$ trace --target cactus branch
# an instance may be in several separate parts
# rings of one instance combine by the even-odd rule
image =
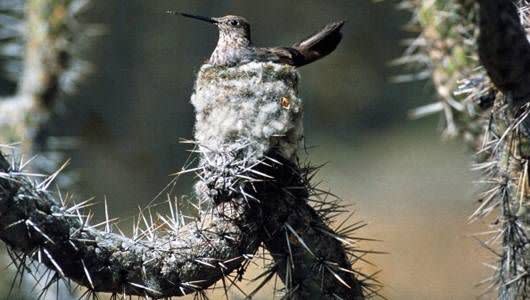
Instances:
[[[0,238],[14,250],[23,253],[30,259],[39,260],[57,273],[59,278],[67,278],[87,287],[93,292],[102,292],[163,298],[183,295],[204,289],[242,265],[246,260],[253,255],[259,245],[255,238],[257,228],[254,223],[256,210],[242,198],[235,199],[222,203],[203,214],[198,221],[178,227],[179,219],[168,218],[165,224],[167,234],[162,237],[156,236],[165,230],[154,228],[146,228],[145,232],[153,232],[147,237],[128,238],[105,230],[99,230],[87,223],[79,206],[65,207],[40,185],[36,185],[6,160],[4,156],[0,156]]]
[[[302,299],[321,293],[331,300],[336,297],[345,298],[338,295],[353,295],[347,299],[362,299],[362,295],[374,295],[378,293],[380,286],[375,281],[372,287],[367,279],[364,285],[354,277],[352,271],[352,262],[361,259],[367,252],[358,248],[358,241],[342,231],[335,231],[329,228],[325,221],[331,216],[345,209],[334,196],[325,191],[313,188],[307,180],[315,170],[311,168],[289,168],[290,172],[278,175],[281,182],[288,182],[294,179],[302,181],[289,184],[285,189],[287,193],[280,205],[267,201],[264,206],[264,212],[274,217],[265,219],[262,233],[265,247],[271,254],[274,262],[273,266],[293,298]],[[316,210],[310,205],[311,201],[324,205]],[[363,274],[355,273],[362,281]],[[326,196],[330,199],[323,200]]]
[[[413,8],[426,18],[420,22],[424,32],[431,32],[424,44],[431,45],[430,49],[418,47],[418,53],[432,53],[434,49],[438,56],[430,55],[428,61],[433,62],[432,77],[439,95],[442,99],[455,101],[453,118],[460,129],[458,133],[476,150],[474,170],[479,170],[484,191],[479,195],[478,206],[470,217],[470,221],[493,219],[487,233],[482,233],[481,244],[492,252],[497,264],[492,268],[494,274],[484,281],[486,292],[496,292],[498,299],[526,299],[530,298],[529,255],[529,232],[530,228],[528,162],[530,158],[529,143],[530,138],[529,121],[530,72],[528,66],[530,51],[526,30],[529,24],[528,13],[529,3],[525,0],[481,0],[477,1],[460,0],[432,1],[421,9],[417,6]],[[455,45],[471,59],[454,60],[455,54],[454,48],[441,47],[449,41],[456,41]],[[441,73],[446,81],[437,81]],[[440,65],[439,61],[454,62]]]
[[[491,125],[488,130],[489,141],[484,150],[492,156],[488,159],[491,163],[485,174],[494,184],[488,184],[494,190],[490,194],[491,201],[485,201],[475,214],[485,215],[496,206],[500,211],[498,230],[493,239],[499,240],[502,250],[498,258],[499,264],[494,282],[499,286],[499,299],[524,299],[530,297],[530,276],[527,271],[530,265],[528,259],[530,242],[528,233],[530,229],[528,165],[530,154],[528,150],[528,142],[530,137],[528,96],[530,98],[530,72],[527,67],[530,63],[530,45],[521,21],[526,22],[526,1],[508,1],[480,0],[480,21],[479,52],[480,60],[492,81],[503,94],[498,96],[491,117]]]

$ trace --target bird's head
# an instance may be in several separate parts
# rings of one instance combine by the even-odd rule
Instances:
[[[235,39],[244,39],[250,41],[251,37],[250,26],[249,22],[244,18],[240,16],[230,15],[225,16],[221,17],[207,17],[172,11],[168,11],[168,13],[178,15],[203,21],[213,24],[217,26],[222,37],[225,37]]]
[[[238,36],[246,38],[250,40],[250,25],[248,21],[244,18],[240,16],[230,15],[225,16],[217,18],[212,18],[218,23],[216,23],[221,33],[228,34],[237,34]]]

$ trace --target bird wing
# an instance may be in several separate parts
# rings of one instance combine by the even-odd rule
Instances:
[[[342,38],[342,34],[340,31],[345,21],[340,21],[338,22],[330,23],[320,30],[307,38],[295,44],[291,47],[254,48],[255,54],[255,59],[258,61],[272,62],[292,65],[298,67],[308,64],[321,58],[329,54],[336,49]]]
[[[343,21],[337,21],[339,22],[334,22],[327,25],[325,27],[292,46],[292,47],[300,52],[304,56],[306,64],[321,58],[329,54],[336,49],[342,38],[341,28],[342,28],[345,22]]]

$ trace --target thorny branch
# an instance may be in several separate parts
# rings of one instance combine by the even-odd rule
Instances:
[[[231,283],[241,277],[249,261],[254,257],[262,237],[274,260],[273,266],[260,277],[269,278],[277,272],[286,285],[286,297],[291,300],[320,295],[319,299],[364,299],[361,287],[369,295],[378,293],[379,285],[372,276],[362,276],[354,271],[343,247],[356,259],[362,259],[366,252],[358,249],[357,241],[349,237],[359,224],[334,232],[325,223],[326,218],[331,218],[343,209],[339,204],[322,200],[320,214],[306,203],[309,196],[305,183],[304,171],[278,156],[266,160],[255,169],[244,176],[254,176],[258,173],[274,177],[273,181],[258,177],[249,185],[242,187],[241,197],[226,200],[211,208],[203,211],[195,222],[184,224],[182,217],[178,212],[172,214],[161,218],[162,223],[150,223],[131,238],[110,232],[112,219],[93,226],[82,211],[86,203],[69,206],[57,200],[47,189],[53,177],[37,185],[20,168],[15,161],[9,162],[1,155],[0,162],[0,236],[14,251],[12,256],[22,272],[29,271],[25,264],[35,259],[57,272],[46,285],[67,278],[89,288],[90,292],[106,292],[118,295],[135,295],[163,298],[199,292],[226,276]],[[355,279],[354,274],[364,279],[363,285]],[[267,199],[262,206],[253,199]],[[107,230],[97,230],[102,225]],[[230,274],[237,269],[236,275]]]
[[[525,30],[521,24],[521,20],[526,24],[528,16],[528,2],[523,1],[480,0],[480,19],[479,54],[480,60],[494,84],[503,93],[496,98],[491,114],[491,125],[489,130],[492,134],[488,146],[484,147],[487,152],[491,153],[490,162],[496,162],[486,169],[491,179],[498,182],[492,185],[495,190],[487,196],[496,198],[500,213],[500,228],[494,238],[501,241],[502,251],[499,258],[500,265],[496,272],[500,299],[521,299],[530,297],[530,242],[529,238],[530,222],[530,184],[528,176],[530,153],[529,149],[530,133],[529,123],[530,71],[528,67],[530,60],[530,47]],[[485,205],[489,210],[491,205]]]
[[[204,289],[239,267],[253,255],[259,245],[255,238],[258,228],[255,224],[256,212],[242,197],[223,203],[203,214],[198,221],[183,225],[179,216],[169,217],[163,226],[150,225],[137,233],[132,239],[110,232],[111,219],[105,222],[107,230],[97,230],[82,212],[83,203],[67,207],[46,190],[46,182],[36,185],[17,168],[17,164],[11,164],[2,156],[0,160],[1,167],[0,192],[0,237],[14,252],[18,264],[23,264],[19,272],[24,272],[27,260],[38,260],[57,272],[50,283],[67,278],[87,287],[92,292],[105,292],[117,294],[162,298],[183,295]]]
[[[313,188],[307,180],[316,170],[309,167],[301,170],[294,166],[275,172],[276,181],[286,183],[283,192],[284,196],[280,202],[263,202],[263,212],[266,217],[263,222],[263,228],[260,232],[266,249],[271,253],[274,263],[268,273],[276,272],[286,286],[287,296],[296,299],[305,299],[319,295],[323,295],[330,299],[343,297],[348,294],[352,299],[363,299],[363,287],[365,296],[369,297],[377,294],[380,284],[368,276],[354,272],[349,257],[353,258],[353,262],[362,258],[368,251],[358,249],[357,241],[351,238],[351,233],[359,226],[363,227],[362,223],[335,232],[325,223],[345,209],[337,200],[332,201],[333,197],[326,192]],[[317,211],[309,205],[312,200],[315,205],[321,205]],[[364,281],[364,287],[353,275]],[[328,196],[332,199],[319,198]]]

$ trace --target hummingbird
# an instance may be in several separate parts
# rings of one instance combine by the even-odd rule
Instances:
[[[335,50],[342,38],[341,28],[343,27],[344,21],[332,22],[313,34],[289,47],[256,47],[252,45],[250,23],[244,18],[240,16],[230,15],[219,17],[207,17],[172,11],[167,11],[168,14],[178,15],[203,21],[216,25],[219,31],[219,36],[216,48],[211,55],[207,63],[214,66],[232,66],[244,64],[250,62],[271,62],[291,65],[296,67],[300,67],[313,62],[326,56]]]

